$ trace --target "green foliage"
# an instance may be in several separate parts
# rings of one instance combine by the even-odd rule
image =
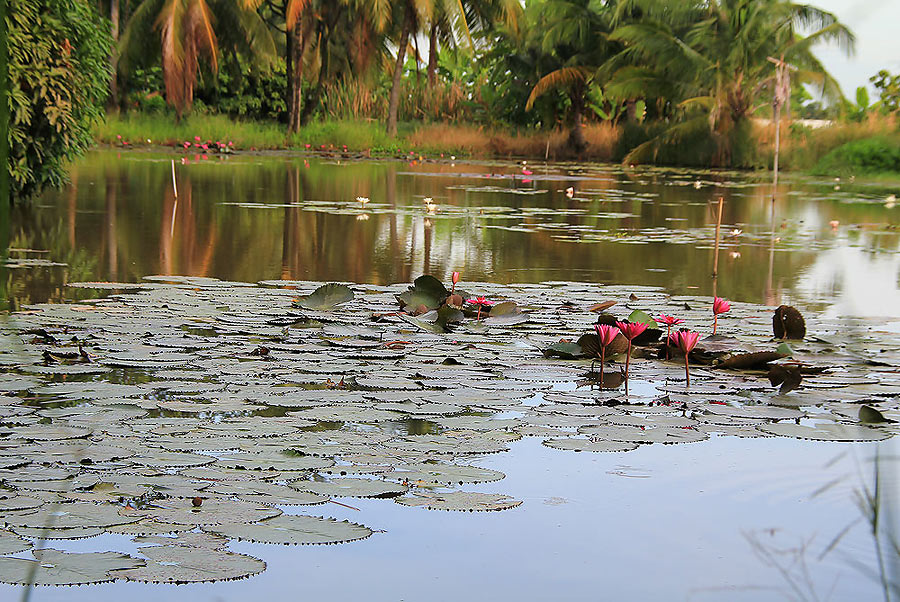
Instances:
[[[866,118],[870,108],[870,100],[866,87],[861,86],[856,89],[856,100],[855,104],[849,100],[845,100],[843,104],[843,113],[845,117],[851,121],[860,122]]]
[[[109,77],[108,56],[111,46],[108,22],[97,14],[91,3],[75,0],[17,0],[7,4],[6,24],[8,29],[9,68],[9,154],[10,196],[14,201],[31,198],[47,185],[60,185],[66,178],[65,165],[92,144],[91,126],[102,115],[101,110],[107,94]]]
[[[256,68],[240,56],[224,55],[220,61],[218,76],[206,75],[195,93],[195,99],[202,102],[214,111],[242,118],[269,120],[284,120],[287,108],[285,103],[284,92],[287,82],[286,66],[284,59],[279,59],[269,68]]]
[[[894,76],[886,70],[881,70],[874,76],[870,77],[869,81],[879,90],[879,105],[884,113],[900,111],[900,74]]]
[[[853,141],[836,148],[821,159],[816,166],[814,172],[820,175],[874,173],[884,173],[889,172],[900,173],[900,136],[879,136]]]

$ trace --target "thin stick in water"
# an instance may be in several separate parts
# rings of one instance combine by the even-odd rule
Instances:
[[[719,250],[720,236],[720,231],[722,219],[724,201],[723,197],[719,197],[718,202],[718,208],[716,225],[715,230],[714,261],[712,276],[716,277],[718,273]]]
[[[177,201],[178,196],[176,180],[175,173],[175,167],[174,160],[172,160],[171,163],[172,181],[173,185],[174,197]]]

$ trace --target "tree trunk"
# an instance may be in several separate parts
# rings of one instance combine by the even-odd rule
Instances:
[[[400,39],[398,45],[396,62],[394,67],[388,112],[387,130],[388,135],[395,136],[397,133],[397,125],[401,79],[406,50],[409,38],[414,22],[414,18],[412,13],[413,9],[407,1],[406,5],[404,22]]]
[[[108,108],[115,109],[118,105],[117,66],[118,60],[117,47],[119,35],[120,5],[119,0],[110,0],[110,10],[111,32],[113,43],[110,53],[110,62],[111,76],[109,86]]]
[[[626,101],[626,118],[628,123],[632,123],[637,120],[636,107],[636,101],[632,99]]]
[[[437,38],[437,22],[432,22],[431,27],[429,41],[429,59],[427,69],[427,74],[428,88],[433,89],[436,84],[436,72],[438,59]]]
[[[580,159],[587,147],[587,143],[585,140],[582,124],[584,109],[584,99],[583,86],[578,85],[573,88],[570,98],[572,105],[573,123],[569,138],[569,145]]]
[[[293,28],[286,30],[287,51],[286,56],[287,82],[286,101],[288,109],[288,133],[293,134],[299,132],[301,121],[302,97],[302,45],[299,24],[295,24]]]

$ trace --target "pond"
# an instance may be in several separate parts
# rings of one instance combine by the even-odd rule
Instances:
[[[177,533],[161,548],[203,550],[202,562],[227,566],[238,558],[252,567],[226,576],[204,566],[211,578],[251,576],[240,581],[158,586],[123,580],[80,588],[38,587],[31,600],[154,600],[159,596],[238,601],[250,597],[393,600],[770,599],[890,599],[898,590],[896,426],[858,424],[861,405],[899,419],[900,219],[888,186],[788,177],[773,203],[765,174],[452,160],[371,161],[319,155],[245,154],[207,159],[156,152],[96,152],[77,166],[71,185],[14,214],[7,288],[13,317],[1,321],[0,427],[0,511],[10,530],[0,532],[0,549],[22,536],[39,543],[46,515],[60,522],[45,547],[72,552],[116,552],[140,559],[156,541],[134,539],[135,524],[164,523]],[[805,314],[809,335],[791,346],[809,371],[799,389],[778,394],[764,373],[692,367],[692,389],[686,390],[681,364],[638,355],[630,395],[583,384],[592,362],[543,357],[553,342],[591,331],[593,302],[617,301],[608,311],[622,319],[633,310],[675,314],[708,335],[713,293],[735,302],[719,323],[728,345],[771,350],[773,306],[792,304]],[[434,274],[448,285],[452,271],[462,272],[461,290],[515,303],[525,313],[479,320],[470,314],[449,335],[433,333],[424,317],[397,316],[396,295],[421,274]],[[359,524],[350,536],[318,523],[293,543],[344,542],[339,545],[280,545],[295,527],[248,533],[247,523],[270,520],[272,506],[290,516],[311,515]],[[304,306],[302,298],[326,280],[352,283],[353,298],[336,308]],[[718,197],[724,199],[717,280],[711,278]],[[65,286],[82,281],[138,283],[123,295],[109,285]],[[138,579],[160,573],[112,563]],[[83,364],[70,337],[78,336],[92,361]],[[0,585],[2,598],[17,599],[22,587]],[[16,582],[9,569],[0,558],[0,580]],[[115,519],[83,508],[115,508]],[[88,452],[80,447],[84,431],[95,444]],[[179,562],[163,555],[156,570]],[[34,558],[27,550],[7,557]]]

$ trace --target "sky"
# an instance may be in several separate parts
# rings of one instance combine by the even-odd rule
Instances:
[[[877,98],[874,87],[869,84],[868,79],[882,69],[886,69],[895,75],[900,73],[900,0],[805,0],[811,4],[835,14],[856,36],[856,52],[849,58],[834,46],[821,46],[815,52],[826,68],[838,81],[845,96],[853,98],[857,87],[867,85],[873,100]]]

